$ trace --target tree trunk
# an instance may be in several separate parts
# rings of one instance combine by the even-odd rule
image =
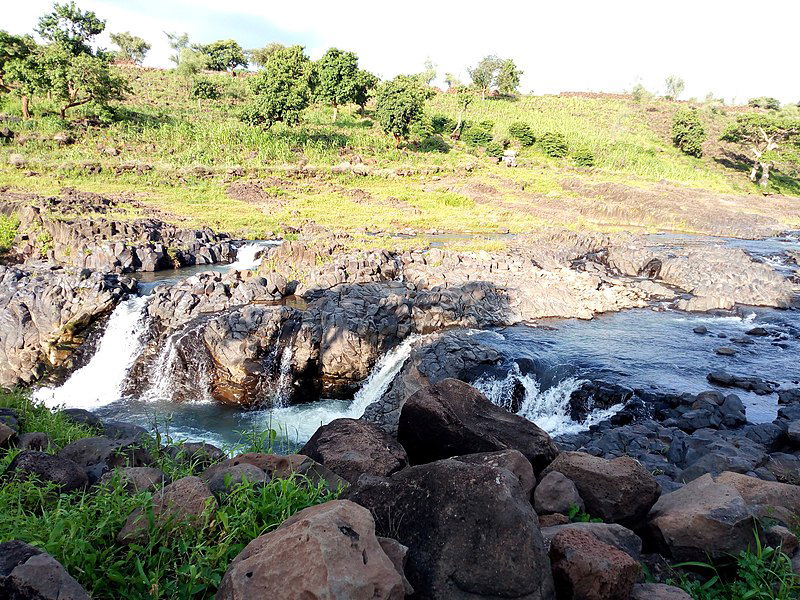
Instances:
[[[754,183],[756,182],[757,174],[760,162],[756,161],[751,171],[749,176],[750,180]]]
[[[62,120],[66,120],[66,111],[68,107],[69,106],[64,106],[60,107],[60,115]]]
[[[30,119],[31,115],[29,109],[29,96],[25,94],[21,95],[22,115],[23,119]]]
[[[397,134],[393,134],[395,139],[397,149],[398,148],[400,147],[402,142],[402,138],[401,136]]]
[[[764,188],[766,188],[768,184],[769,177],[771,165],[771,163],[761,163],[761,167],[762,171],[761,176],[759,180],[759,185]]]
[[[463,116],[464,112],[462,110],[459,114],[457,124],[450,136],[452,140],[459,140],[461,133],[461,129],[463,125]]]
[[[335,123],[338,117],[338,105],[335,103],[333,103],[333,115],[332,122],[334,122]]]

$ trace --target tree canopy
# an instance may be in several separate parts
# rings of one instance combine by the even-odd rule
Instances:
[[[421,117],[424,111],[424,104],[431,91],[423,86],[416,76],[399,75],[392,80],[384,83],[378,90],[376,108],[377,118],[384,131],[393,135],[398,145],[402,140],[407,138],[412,124]]]
[[[354,101],[360,108],[361,111],[363,111],[371,95],[372,90],[377,86],[379,79],[377,76],[366,70],[362,69],[358,71],[356,79],[356,87]]]
[[[470,76],[473,84],[480,92],[483,99],[486,95],[490,91],[495,79],[495,75],[500,65],[500,59],[492,54],[483,58],[476,67],[468,70]]]
[[[261,48],[252,49],[248,51],[252,63],[262,67],[266,66],[267,62],[274,52],[279,49],[286,47],[278,42],[272,42]]]
[[[105,21],[99,19],[93,11],[82,11],[76,6],[75,1],[63,4],[55,3],[52,12],[40,17],[36,32],[47,41],[62,45],[76,55],[84,53],[92,54],[89,42],[97,35],[103,32],[105,28]]]
[[[115,52],[115,56],[119,60],[141,64],[151,47],[143,38],[133,35],[129,32],[111,33],[110,38],[113,43],[118,46],[119,50]]]
[[[183,50],[189,47],[189,37],[187,33],[180,34],[173,32],[164,32],[165,36],[167,37],[169,46],[175,52],[169,58],[177,67],[180,63],[182,50]]]
[[[517,68],[512,59],[501,60],[495,80],[495,85],[500,93],[509,96],[517,93],[520,83],[520,78],[524,71]]]
[[[666,97],[671,100],[677,100],[684,90],[685,88],[685,83],[683,79],[675,75],[670,75],[665,79]]]
[[[303,110],[308,106],[314,89],[314,73],[313,64],[306,55],[302,46],[297,45],[278,49],[271,55],[264,68],[254,77],[252,85],[256,97],[244,109],[241,115],[242,120],[250,124],[270,127],[278,121],[291,125],[298,123]]]
[[[786,163],[797,164],[800,160],[800,118],[773,113],[762,114],[756,113],[747,113],[737,117],[736,121],[727,127],[720,140],[736,144],[749,154],[753,163],[750,174],[751,181],[755,182],[757,178],[760,185],[765,188],[768,184],[771,170],[777,163]]]
[[[320,101],[331,105],[334,109],[333,120],[337,119],[339,106],[356,100],[359,82],[358,58],[353,52],[343,51],[336,48],[331,48],[315,63],[316,81],[315,97]]]
[[[248,63],[244,51],[238,43],[232,39],[220,40],[207,44],[195,46],[195,50],[200,52],[206,56],[206,64],[209,69],[217,71],[229,71],[233,77],[236,73],[236,67],[246,67]]]

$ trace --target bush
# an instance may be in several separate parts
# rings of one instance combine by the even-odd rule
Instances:
[[[220,87],[212,81],[205,79],[198,79],[193,82],[191,90],[191,97],[199,99],[218,99],[221,95]]]
[[[700,120],[699,113],[693,109],[683,108],[677,111],[673,119],[672,130],[672,138],[674,145],[687,155],[698,157],[702,157],[702,145],[706,138],[706,132]]]
[[[536,140],[535,136],[529,125],[522,122],[514,122],[509,128],[509,135],[520,142],[524,146],[533,146]]]
[[[468,146],[487,146],[492,140],[492,133],[493,123],[490,121],[483,121],[479,123],[471,123],[467,124],[461,138]]]
[[[591,167],[595,165],[595,157],[591,149],[584,147],[575,150],[573,154],[573,158],[576,165],[586,167]]]
[[[424,152],[435,152],[446,153],[450,151],[450,147],[440,134],[431,135],[423,139],[420,145],[420,150]]]
[[[560,158],[565,157],[568,153],[568,147],[565,136],[563,134],[555,132],[546,132],[539,138],[539,144],[546,155],[553,158]]]
[[[440,115],[434,115],[431,119],[431,123],[434,134],[450,134],[456,126],[456,121],[448,116],[439,114]]]
[[[20,224],[19,219],[14,215],[8,216],[4,215],[0,215],[0,255],[11,249]]]
[[[778,99],[770,97],[759,97],[748,100],[748,106],[772,110],[781,110],[780,102]]]
[[[504,150],[503,145],[500,143],[494,141],[487,144],[485,151],[486,155],[490,157],[499,159],[503,156]]]

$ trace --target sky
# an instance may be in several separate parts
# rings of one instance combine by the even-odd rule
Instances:
[[[233,37],[245,48],[261,47],[271,42],[304,45],[311,58],[317,58],[332,46],[357,52],[362,66],[384,78],[422,71],[428,57],[436,64],[440,86],[446,72],[468,81],[467,69],[488,54],[512,58],[524,72],[520,91],[539,94],[578,91],[624,92],[639,83],[655,93],[664,93],[664,78],[674,74],[686,80],[685,98],[704,98],[708,93],[739,104],[754,96],[773,96],[784,102],[800,102],[800,81],[795,27],[800,15],[800,0],[776,0],[762,4],[741,0],[556,0],[498,1],[404,0],[400,2],[311,0],[283,2],[263,0],[77,0],[80,8],[93,10],[108,23],[106,33],[99,37],[99,45],[112,48],[107,32],[127,31],[144,38],[153,46],[144,64],[168,67],[170,51],[163,31],[187,32],[194,44]],[[52,8],[51,0],[0,0],[3,16],[0,27],[15,33],[31,33],[39,16]]]

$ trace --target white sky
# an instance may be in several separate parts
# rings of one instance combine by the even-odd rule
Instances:
[[[148,40],[154,46],[145,64],[168,67],[169,50],[162,31],[188,32],[194,42],[204,42],[234,37],[246,48],[261,46],[272,41],[303,44],[314,59],[332,45],[357,52],[363,66],[383,77],[421,71],[428,56],[437,64],[440,82],[445,72],[452,72],[467,80],[467,68],[489,53],[512,58],[523,71],[522,92],[555,93],[562,91],[626,91],[639,81],[652,91],[662,93],[665,76],[676,73],[687,82],[683,98],[704,96],[709,92],[741,103],[754,96],[774,96],[787,103],[800,101],[796,26],[800,16],[800,0],[776,0],[762,3],[742,0],[628,0],[468,1],[405,0],[401,2],[308,0],[291,2],[269,0],[78,0],[79,6],[107,20],[107,32],[129,31]],[[1,27],[16,33],[31,32],[39,16],[51,8],[50,0],[0,0]],[[105,36],[100,45],[111,46]]]

